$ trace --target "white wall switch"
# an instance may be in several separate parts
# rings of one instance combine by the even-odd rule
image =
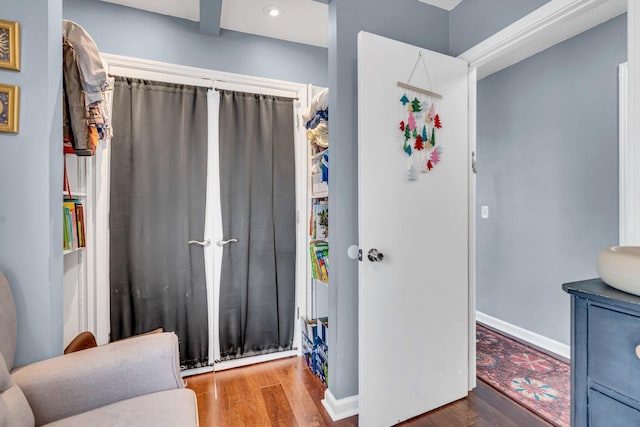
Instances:
[[[481,217],[482,219],[486,219],[489,218],[489,207],[487,206],[481,206]]]

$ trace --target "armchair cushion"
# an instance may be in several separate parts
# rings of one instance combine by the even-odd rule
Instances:
[[[33,411],[37,425],[46,424],[117,402],[150,393],[184,387],[179,371],[178,344],[176,335],[172,333],[163,333],[132,338],[38,362],[18,369],[12,375],[14,380],[23,391]]]
[[[14,384],[7,370],[2,354],[0,354],[0,427],[34,427],[34,416],[24,395],[18,386]]]
[[[88,426],[97,427],[127,426],[146,427],[198,427],[198,419],[196,399],[195,393],[188,389],[178,389],[149,394],[119,402],[83,413],[48,424],[44,427],[84,427]]]
[[[13,369],[16,346],[17,325],[16,314],[16,309],[8,281],[4,273],[0,271],[0,353],[4,358],[7,370],[10,371]]]

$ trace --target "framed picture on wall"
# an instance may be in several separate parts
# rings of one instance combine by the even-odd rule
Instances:
[[[0,69],[4,69],[16,71],[20,71],[20,44],[19,23],[0,19]]]
[[[0,132],[14,133],[18,133],[19,115],[19,87],[16,86],[0,84]]]

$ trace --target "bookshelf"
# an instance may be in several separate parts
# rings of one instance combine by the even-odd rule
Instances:
[[[328,91],[310,87],[312,99],[309,109],[303,114],[303,122],[307,128],[308,175],[307,180],[308,202],[307,206],[308,218],[307,246],[308,250],[307,260],[309,308],[302,320],[302,342],[303,356],[308,366],[322,381],[326,386],[328,378],[328,350],[327,339],[329,324],[329,212],[328,159],[329,152],[328,141]],[[318,118],[322,119],[322,124],[318,124]]]
[[[63,281],[63,338],[65,347],[79,332],[89,330],[87,310],[87,294],[89,282],[88,253],[87,247],[89,243],[87,221],[89,210],[91,175],[92,162],[90,158],[77,156],[67,149],[65,149],[64,157],[66,176],[62,194],[63,224],[63,242],[61,242],[61,248],[63,252],[64,272]],[[80,208],[77,206],[81,206],[82,214],[80,219],[84,227],[78,227],[78,223]]]

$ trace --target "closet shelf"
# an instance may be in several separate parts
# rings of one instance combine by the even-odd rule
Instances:
[[[320,193],[311,195],[311,199],[328,198],[328,192],[324,192],[326,193]]]
[[[71,195],[71,197],[69,197],[69,193],[65,192],[63,192],[63,198],[67,199],[72,198],[70,199],[79,198],[86,198],[87,196],[88,195],[84,192],[73,192],[72,190]]]
[[[63,255],[67,255],[69,254],[78,252],[85,249],[85,247],[80,247],[78,248],[66,250],[63,251]]]

